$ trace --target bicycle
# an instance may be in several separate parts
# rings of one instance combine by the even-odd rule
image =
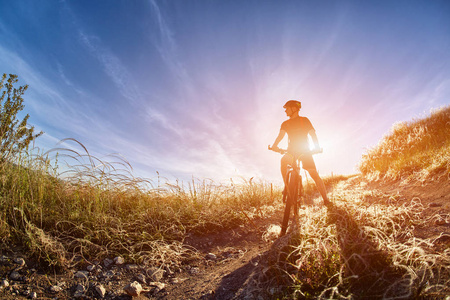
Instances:
[[[321,149],[310,151],[294,158],[292,165],[288,165],[287,173],[285,179],[285,185],[283,193],[283,203],[286,203],[282,224],[280,236],[282,236],[286,233],[289,220],[290,212],[292,205],[294,210],[294,222],[298,227],[298,219],[299,199],[303,199],[304,195],[304,191],[302,182],[302,178],[300,172],[300,160],[303,155],[310,154],[316,154],[321,153],[324,151]],[[278,148],[274,149],[269,146],[268,149],[275,152],[279,153],[283,155],[287,153],[287,150]]]

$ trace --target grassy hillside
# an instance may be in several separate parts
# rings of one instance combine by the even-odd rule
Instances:
[[[444,173],[448,175],[450,172],[450,105],[433,112],[427,117],[409,122],[398,123],[394,125],[390,133],[383,138],[378,145],[368,151],[363,157],[359,168],[363,175],[373,178],[382,179],[396,179],[410,177],[416,179],[422,180],[434,175]]]

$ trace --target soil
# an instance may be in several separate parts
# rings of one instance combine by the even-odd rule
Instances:
[[[271,225],[280,223],[283,212],[279,209],[270,216],[255,220],[247,225],[209,235],[189,235],[183,242],[198,253],[197,257],[172,274],[161,279],[166,285],[161,291],[143,293],[134,299],[215,299],[219,300],[238,299],[269,299],[272,292],[269,286],[263,286],[256,281],[265,268],[267,257],[275,245],[282,240],[268,234],[268,229]],[[350,193],[366,193],[368,201],[381,198],[399,205],[412,201],[420,201],[424,207],[423,217],[435,216],[431,225],[425,228],[415,228],[415,235],[420,238],[433,238],[439,246],[435,251],[442,251],[450,247],[450,178],[443,176],[437,180],[424,183],[406,184],[402,182],[368,182],[358,176],[339,184],[335,189],[343,189]],[[27,260],[28,269],[25,282],[9,283],[17,287],[0,290],[0,299],[23,299],[30,298],[30,294],[23,293],[24,285],[37,292],[38,299],[72,299],[74,286],[83,280],[74,279],[72,274],[47,274],[38,266]],[[118,267],[113,270],[119,278],[105,286],[107,290],[115,290],[104,298],[116,299],[133,299],[122,292],[123,285],[133,281],[136,273],[124,267]],[[12,264],[0,263],[0,279],[7,278]],[[49,287],[58,283],[63,282],[67,292],[49,293]],[[24,257],[23,253],[16,251],[13,253],[0,253],[10,257]],[[87,293],[85,297],[80,299],[93,299],[96,295]],[[329,191],[332,198],[334,191]],[[374,195],[372,200],[370,195]]]

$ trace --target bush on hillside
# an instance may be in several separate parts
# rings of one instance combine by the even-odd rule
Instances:
[[[427,117],[409,122],[403,122],[395,124],[392,128],[389,134],[384,137],[377,146],[367,151],[363,156],[359,168],[363,175],[380,179],[397,179],[405,177],[411,177],[422,180],[427,178],[435,174],[449,174],[450,168],[450,106],[448,106],[434,111]]]
[[[0,81],[0,161],[3,161],[7,158],[16,155],[29,146],[29,145],[34,139],[43,134],[43,132],[36,134],[34,132],[34,127],[28,126],[29,115],[27,114],[20,122],[16,115],[24,108],[23,99],[22,97],[28,87],[27,85],[14,88],[14,84],[18,82],[17,75],[10,74],[8,80],[6,80],[7,75],[4,73]]]

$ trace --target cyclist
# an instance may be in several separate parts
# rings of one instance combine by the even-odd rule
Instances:
[[[286,134],[288,135],[288,146],[287,153],[281,158],[281,172],[283,177],[283,181],[286,182],[287,166],[295,162],[293,161],[297,156],[301,160],[303,169],[307,170],[311,177],[314,181],[321,195],[325,205],[330,205],[325,186],[317,171],[309,146],[308,135],[311,137],[316,150],[320,150],[318,139],[313,126],[308,118],[299,116],[299,112],[301,108],[301,102],[294,100],[289,100],[284,104],[285,111],[289,119],[282,123],[279,133],[274,142],[271,148],[277,150],[279,144]]]

